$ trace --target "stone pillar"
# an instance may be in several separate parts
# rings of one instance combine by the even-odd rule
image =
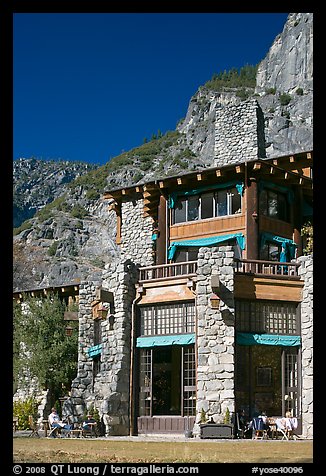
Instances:
[[[302,293],[301,312],[301,327],[302,349],[302,362],[301,366],[302,372],[301,376],[302,380],[302,433],[305,438],[313,438],[313,260],[312,255],[308,256],[302,256],[297,259],[300,264],[299,274],[304,281],[304,285]]]
[[[200,412],[204,409],[207,417],[212,418],[217,423],[223,422],[227,408],[232,415],[235,406],[234,387],[235,314],[234,305],[234,277],[233,258],[234,254],[232,246],[223,246],[208,248],[200,248],[198,256],[196,309],[197,313],[197,396],[196,421],[193,432],[195,436],[199,434]],[[213,309],[210,300],[212,292],[211,275],[219,275],[219,290],[213,289],[221,299],[219,309]]]

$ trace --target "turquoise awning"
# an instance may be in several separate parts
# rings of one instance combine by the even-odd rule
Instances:
[[[280,255],[280,262],[289,262],[295,258],[296,251],[297,245],[293,240],[289,239],[266,232],[262,232],[261,235],[261,247],[265,246],[266,241],[272,242],[277,244],[281,244],[282,248]]]
[[[168,255],[168,259],[172,260],[178,248],[183,247],[202,247],[216,245],[236,238],[239,247],[243,250],[245,246],[245,239],[243,233],[235,233],[233,234],[222,235],[205,238],[193,240],[189,240],[177,242],[172,242],[169,247]]]
[[[249,346],[254,345],[262,345],[285,346],[289,346],[289,347],[301,345],[301,337],[297,335],[268,334],[263,334],[247,333],[237,332],[236,337],[236,343],[240,345],[245,345]]]
[[[88,353],[89,357],[94,357],[101,354],[102,350],[102,344],[98,344],[98,345],[93,346],[88,349]]]
[[[187,345],[195,343],[195,334],[180,334],[178,335],[170,335],[158,336],[160,335],[145,337],[138,337],[136,343],[136,347],[142,348],[147,347],[169,346],[172,345]]]
[[[174,208],[179,197],[184,197],[198,195],[201,193],[207,192],[215,190],[229,188],[235,186],[239,194],[242,195],[243,193],[244,183],[238,180],[234,180],[225,183],[209,185],[186,191],[179,191],[173,192],[169,195],[168,204],[169,208]]]

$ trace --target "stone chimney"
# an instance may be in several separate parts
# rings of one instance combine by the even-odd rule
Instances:
[[[214,166],[222,166],[234,163],[240,163],[249,160],[253,160],[266,157],[265,152],[264,127],[263,114],[258,103],[253,97],[236,105],[233,104],[222,108],[218,108],[216,112],[215,131]]]

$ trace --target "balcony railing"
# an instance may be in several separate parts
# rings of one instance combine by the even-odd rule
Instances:
[[[299,264],[291,262],[284,262],[240,259],[234,259],[235,274],[249,274],[280,277],[297,278],[298,280],[298,270]],[[168,280],[172,278],[183,277],[192,277],[196,276],[197,266],[197,261],[187,261],[189,262],[172,263],[139,268],[139,284],[148,281],[161,281]]]
[[[265,261],[259,260],[235,259],[235,272],[238,273],[248,274],[263,275],[271,275],[279,277],[279,276],[294,277],[298,278],[298,270],[299,264],[291,262]]]
[[[197,261],[187,261],[189,262],[172,263],[152,266],[144,267],[139,268],[139,282],[141,283],[145,281],[166,280],[170,279],[174,277],[192,277],[196,275],[197,265]]]

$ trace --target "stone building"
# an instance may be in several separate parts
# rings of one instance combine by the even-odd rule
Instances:
[[[301,234],[304,223],[312,217],[312,166],[313,154],[311,150],[270,159],[265,159],[263,125],[260,108],[255,100],[251,99],[239,105],[217,110],[214,167],[107,192],[108,212],[116,215],[117,230],[116,241],[120,248],[120,259],[105,267],[101,283],[81,282],[79,286],[79,343],[78,374],[72,383],[71,394],[64,407],[66,413],[80,419],[86,407],[96,407],[101,414],[105,403],[112,418],[111,435],[173,432],[182,433],[190,429],[198,436],[202,415],[219,423],[243,409],[248,419],[263,411],[270,415],[279,416],[290,410],[299,422],[298,431],[306,438],[313,437],[313,338],[312,317],[313,303],[312,256],[303,256],[304,243]]]
[[[120,262],[105,269],[100,287],[88,282],[80,283],[79,300],[80,340],[78,374],[73,383],[69,402],[78,416],[85,406],[93,405],[100,410],[106,400],[112,419],[112,434],[119,435],[168,432],[178,433],[191,428],[197,436],[202,413],[216,422],[223,422],[228,413],[233,414],[242,409],[249,418],[264,411],[269,415],[284,415],[289,409],[299,420],[299,432],[309,439],[313,436],[312,299],[312,256],[303,256],[302,225],[311,217],[312,195],[312,151],[270,159],[252,158],[252,151],[248,161],[243,141],[238,141],[243,161],[229,159],[225,165],[108,192],[109,213],[117,214],[117,241],[121,250]]]

